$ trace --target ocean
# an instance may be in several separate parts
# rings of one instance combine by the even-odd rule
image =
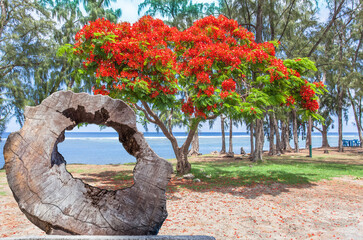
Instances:
[[[118,140],[118,134],[115,132],[99,132],[66,132],[66,140],[58,145],[58,150],[64,157],[67,163],[96,164],[120,164],[134,162],[137,160],[125,151],[122,145]],[[154,151],[161,157],[166,159],[175,158],[170,142],[162,133],[152,132],[145,132],[144,137]],[[217,132],[201,132],[199,135],[200,153],[207,154],[212,152],[221,150],[221,133]],[[236,154],[240,154],[240,148],[243,147],[246,152],[250,153],[250,141],[249,134],[241,132],[235,132],[233,135],[233,149]],[[3,133],[0,145],[0,169],[4,166],[3,148],[7,137],[10,133]],[[321,147],[321,134],[313,131],[312,140],[312,147]],[[332,147],[338,146],[338,133],[329,133],[328,137],[329,143]],[[179,143],[185,142],[186,132],[177,132],[175,135]],[[358,133],[343,133],[343,139],[358,139]],[[301,149],[305,147],[305,140],[300,139],[299,144]],[[268,150],[269,146],[268,142],[265,138],[264,150]],[[228,152],[229,140],[227,134],[226,139],[226,148]],[[293,140],[289,143],[293,146]]]

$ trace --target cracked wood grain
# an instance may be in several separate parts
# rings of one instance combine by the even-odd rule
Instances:
[[[29,220],[48,234],[101,235],[156,235],[167,216],[165,190],[171,176],[172,170],[172,165],[155,154],[136,127],[136,115],[123,101],[112,99],[106,96],[92,96],[85,93],[74,93],[70,91],[61,91],[53,94],[36,107],[28,107],[25,112],[26,120],[23,127],[20,131],[10,134],[4,148],[5,167],[9,185],[20,208]],[[78,123],[90,123],[108,126],[113,128],[118,132],[120,141],[128,153],[136,157],[137,163],[134,169],[134,185],[128,188],[112,191],[97,188],[84,183],[79,179],[74,178],[66,169],[66,160],[58,151],[57,145],[64,140],[64,131],[73,129]]]

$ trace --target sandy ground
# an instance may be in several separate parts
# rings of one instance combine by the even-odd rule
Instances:
[[[363,180],[346,176],[329,180],[325,180],[314,183],[295,186],[277,183],[269,185],[258,184],[249,186],[237,187],[224,187],[198,191],[183,189],[176,191],[167,191],[167,209],[169,214],[160,231],[159,235],[209,235],[219,239],[363,239]],[[44,233],[26,219],[19,209],[6,182],[5,172],[0,172],[0,237],[12,237],[30,235],[43,235]],[[95,186],[105,187],[113,183],[96,178],[97,175],[88,174],[89,178],[84,180]],[[73,172],[74,177],[81,177],[82,172]]]

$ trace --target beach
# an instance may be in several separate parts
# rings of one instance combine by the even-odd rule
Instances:
[[[299,154],[289,153],[271,158],[264,156],[270,165],[266,166],[268,170],[265,174],[263,169],[259,170],[263,165],[253,164],[245,157],[237,155],[236,158],[227,158],[217,155],[206,155],[190,159],[196,176],[201,178],[201,182],[183,179],[174,174],[167,190],[167,210],[169,215],[160,230],[159,235],[206,235],[213,236],[217,239],[349,239],[360,239],[363,228],[361,207],[363,203],[363,178],[354,175],[362,174],[363,155],[358,148],[346,148],[344,153],[338,153],[336,148],[329,148],[329,154],[324,154],[322,149],[314,149],[312,159],[306,157],[308,151],[302,150]],[[127,187],[133,185],[132,170],[134,165],[130,164],[122,165],[98,165],[68,164],[67,169],[74,177],[79,178],[91,185],[111,190]],[[5,171],[0,170],[0,237],[35,235],[45,235],[42,231],[29,222],[19,209],[6,182]],[[209,173],[209,166],[218,169],[229,169],[229,165],[241,169],[241,174],[235,175],[235,171],[224,175],[220,170],[217,176],[213,171],[211,179],[202,177],[203,170]],[[325,176],[330,170],[333,174],[331,178]],[[304,173],[304,168],[310,167],[309,173]],[[338,174],[334,175],[333,171],[339,170]],[[170,160],[174,165],[176,160]],[[290,167],[292,172],[288,173]]]

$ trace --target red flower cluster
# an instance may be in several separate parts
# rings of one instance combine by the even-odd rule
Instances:
[[[270,60],[271,62],[271,68],[268,70],[270,74],[270,81],[271,83],[277,80],[284,78],[288,78],[289,74],[287,67],[284,65],[282,60],[280,59],[275,58]]]
[[[145,90],[142,86],[147,86],[150,99],[162,94],[165,95],[175,94],[177,91],[177,80],[173,71],[176,71],[176,54],[171,50],[169,42],[174,40],[178,33],[175,28],[171,28],[166,25],[160,20],[154,19],[148,16],[142,18],[132,26],[128,23],[124,23],[115,24],[103,19],[99,19],[86,25],[77,33],[75,47],[76,53],[86,58],[84,66],[87,70],[96,72],[96,78],[113,78],[112,86],[120,86],[119,82],[127,84],[121,89],[131,89],[135,94],[140,93],[145,94]],[[153,75],[161,75],[156,81],[149,78]],[[100,39],[96,42],[92,39]],[[95,52],[100,53],[95,56]],[[96,93],[99,90],[95,88]],[[111,82],[107,81],[108,85]]]
[[[312,112],[316,112],[318,110],[319,106],[318,100],[314,99],[315,95],[315,91],[308,85],[303,85],[305,86],[302,86],[300,91],[300,95],[302,99],[301,103],[302,107]]]
[[[190,116],[194,113],[195,109],[192,101],[189,97],[188,100],[185,104],[183,99],[182,102],[182,111]]]
[[[321,88],[322,90],[325,86],[323,82],[315,82],[312,84],[314,84],[316,88]]]
[[[286,104],[287,106],[294,105],[295,104],[295,100],[293,96],[289,96],[285,99],[287,100]]]
[[[111,92],[108,90],[107,90],[105,86],[100,86],[102,87],[98,89],[94,89],[93,87],[93,91],[95,95],[101,94],[102,95],[107,95]]]
[[[223,90],[230,91],[235,91],[236,89],[236,82],[231,78],[229,79],[228,79],[224,81],[223,81],[221,85]]]
[[[260,75],[270,75],[271,90],[278,94],[285,94],[287,87],[286,80],[293,75],[300,78],[300,74],[295,70],[287,68],[282,61],[275,56],[275,48],[273,44],[268,42],[257,44],[254,40],[254,35],[241,26],[235,21],[222,16],[216,17],[210,16],[196,21],[193,26],[182,32],[168,26],[159,20],[146,15],[133,25],[124,22],[115,24],[103,19],[99,19],[84,26],[76,35],[75,54],[84,60],[83,66],[88,74],[93,74],[101,80],[101,85],[94,89],[94,94],[110,94],[110,91],[116,91],[124,96],[132,96],[133,101],[141,100],[158,104],[169,104],[173,106],[181,104],[179,99],[187,90],[187,102],[182,102],[182,111],[190,116],[205,118],[211,113],[215,114],[225,105],[221,103],[226,102],[229,106],[240,105],[242,101],[240,95],[236,91],[236,84],[249,81],[253,82],[257,78],[252,78],[250,69]],[[316,111],[315,94],[306,86],[301,88],[300,92],[303,104],[309,110]],[[299,96],[293,96],[287,97],[287,105],[292,105]],[[261,85],[248,83],[252,87]],[[300,87],[301,83],[295,85]]]

